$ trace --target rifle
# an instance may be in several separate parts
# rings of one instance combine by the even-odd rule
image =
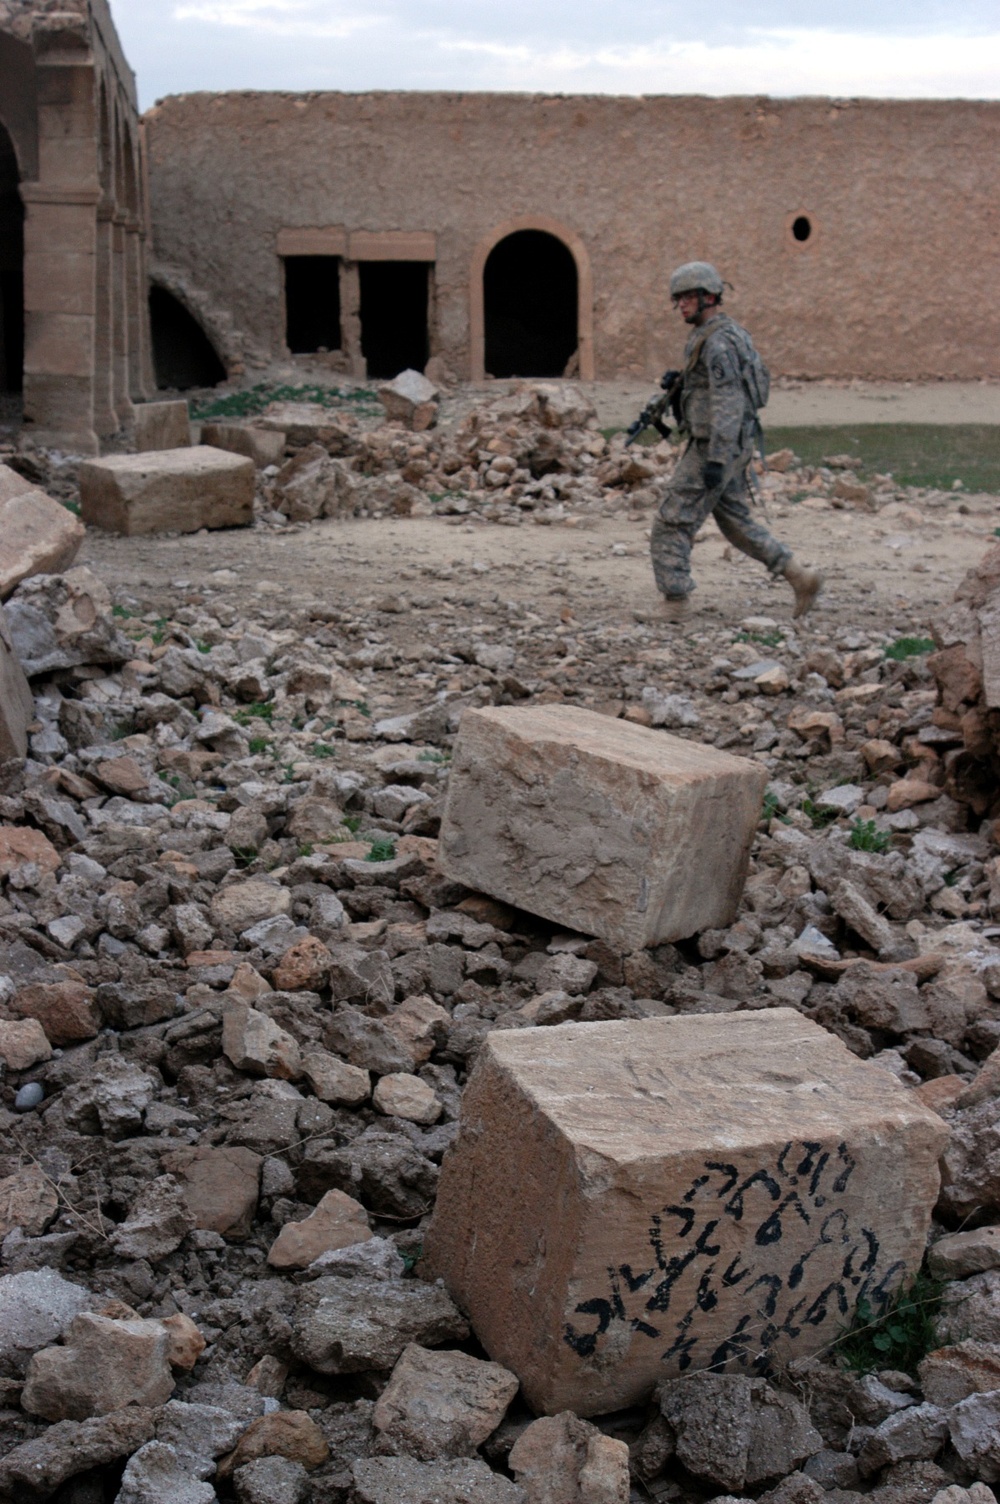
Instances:
[[[668,370],[661,379],[662,392],[648,403],[627,430],[627,435],[624,447],[629,447],[647,427],[654,427],[663,438],[670,439],[670,430],[662,421],[663,415],[669,407],[679,422],[678,406],[683,375],[682,371]]]

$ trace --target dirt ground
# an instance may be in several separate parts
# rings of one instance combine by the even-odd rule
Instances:
[[[89,532],[81,555],[108,583],[165,612],[176,604],[179,588],[207,591],[251,616],[254,601],[267,608],[319,602],[339,609],[370,608],[387,595],[404,597],[409,606],[381,618],[390,632],[409,637],[446,602],[474,617],[481,603],[512,600],[524,603],[546,621],[556,622],[568,605],[578,618],[610,621],[655,620],[658,603],[648,560],[649,513],[631,521],[625,512],[620,519],[589,519],[580,525],[502,527],[464,519],[349,519],[290,526],[282,535],[269,530],[231,530],[174,538],[125,538]],[[996,499],[955,495],[916,505],[892,501],[877,514],[831,509],[830,503],[768,506],[769,525],[805,560],[824,569],[828,586],[806,629],[815,639],[853,627],[892,631],[924,625],[935,609],[952,595],[963,575],[981,556],[996,524]],[[694,555],[698,611],[684,631],[698,632],[699,615],[714,626],[737,623],[749,614],[789,618],[791,596],[787,586],[730,548],[711,521],[699,536]],[[677,629],[663,625],[664,640]]]

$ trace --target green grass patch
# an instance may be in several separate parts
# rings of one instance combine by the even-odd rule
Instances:
[[[836,810],[819,808],[810,797],[802,801],[801,809],[815,829],[823,829],[838,819],[839,815]]]
[[[844,1366],[857,1373],[865,1374],[882,1369],[899,1370],[915,1376],[918,1364],[928,1353],[939,1345],[935,1332],[935,1317],[940,1305],[943,1285],[924,1274],[919,1274],[910,1286],[893,1296],[883,1314],[877,1315],[867,1300],[859,1301],[851,1328],[836,1344],[840,1359]]]
[[[330,758],[336,755],[336,748],[330,744],[320,741],[316,741],[312,747],[312,755],[318,758]]]
[[[762,806],[761,819],[766,822],[776,819],[783,823],[789,823],[788,816],[782,812],[777,796],[769,789],[765,793]]]
[[[261,413],[273,402],[299,402],[334,409],[347,407],[363,414],[379,414],[382,409],[375,392],[367,388],[343,388],[312,385],[281,385],[259,384],[251,388],[220,396],[193,400],[190,405],[191,418],[196,421],[217,419],[253,417]]]
[[[247,706],[233,710],[233,719],[242,726],[249,726],[254,719],[259,719],[271,724],[274,709],[273,702],[256,702]]]
[[[877,829],[876,821],[855,819],[850,828],[849,844],[854,850],[882,854],[889,850],[891,842],[890,832]]]
[[[395,840],[390,836],[375,838],[371,843],[370,849],[365,859],[369,862],[380,862],[392,860],[395,856]]]
[[[233,847],[231,849],[236,865],[239,869],[243,870],[251,866],[257,858],[257,848],[249,846],[247,847]]]
[[[419,753],[417,760],[420,762],[436,764],[444,764],[450,760],[448,756],[436,750],[427,749]]]
[[[257,755],[265,753],[270,749],[271,743],[269,739],[259,735],[249,738],[248,748],[251,755]]]
[[[824,456],[847,455],[855,457],[858,474],[889,473],[899,484],[949,490],[958,478],[969,491],[1000,492],[1000,428],[983,424],[938,425],[924,424],[861,424],[827,427],[767,427],[765,435],[768,452],[791,448],[808,466],[820,465]]]
[[[345,815],[342,820],[342,824],[350,833],[355,834],[359,831],[361,824],[361,817],[357,815]]]
[[[909,658],[929,654],[935,651],[935,644],[932,639],[904,636],[896,640],[885,648],[885,657],[895,661],[904,661]]]

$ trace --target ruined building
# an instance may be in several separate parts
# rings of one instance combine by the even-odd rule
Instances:
[[[86,450],[127,421],[134,400],[158,386],[205,386],[294,354],[357,377],[390,377],[407,365],[476,380],[486,376],[654,377],[677,358],[681,337],[665,290],[671,266],[694,257],[716,260],[734,286],[728,307],[750,326],[774,371],[806,377],[979,378],[1000,376],[1000,310],[993,295],[1000,263],[1000,104],[987,102],[665,97],[635,98],[423,93],[204,93],[169,97],[138,120],[133,82],[104,1],[0,0],[0,203],[3,207],[3,374],[8,389],[20,382],[23,260],[24,415],[29,433]]]
[[[133,400],[149,397],[155,386],[150,355],[146,262],[146,213],[141,137],[134,77],[124,58],[106,0],[68,0],[31,4],[0,0],[0,380],[5,391],[23,390],[25,428],[38,441],[90,453],[131,418]]]

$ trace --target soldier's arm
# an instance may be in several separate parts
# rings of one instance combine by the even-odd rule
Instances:
[[[737,358],[726,340],[711,339],[707,342],[703,357],[708,371],[710,428],[708,461],[726,464],[733,458],[738,449],[744,421],[746,401],[742,379]]]

